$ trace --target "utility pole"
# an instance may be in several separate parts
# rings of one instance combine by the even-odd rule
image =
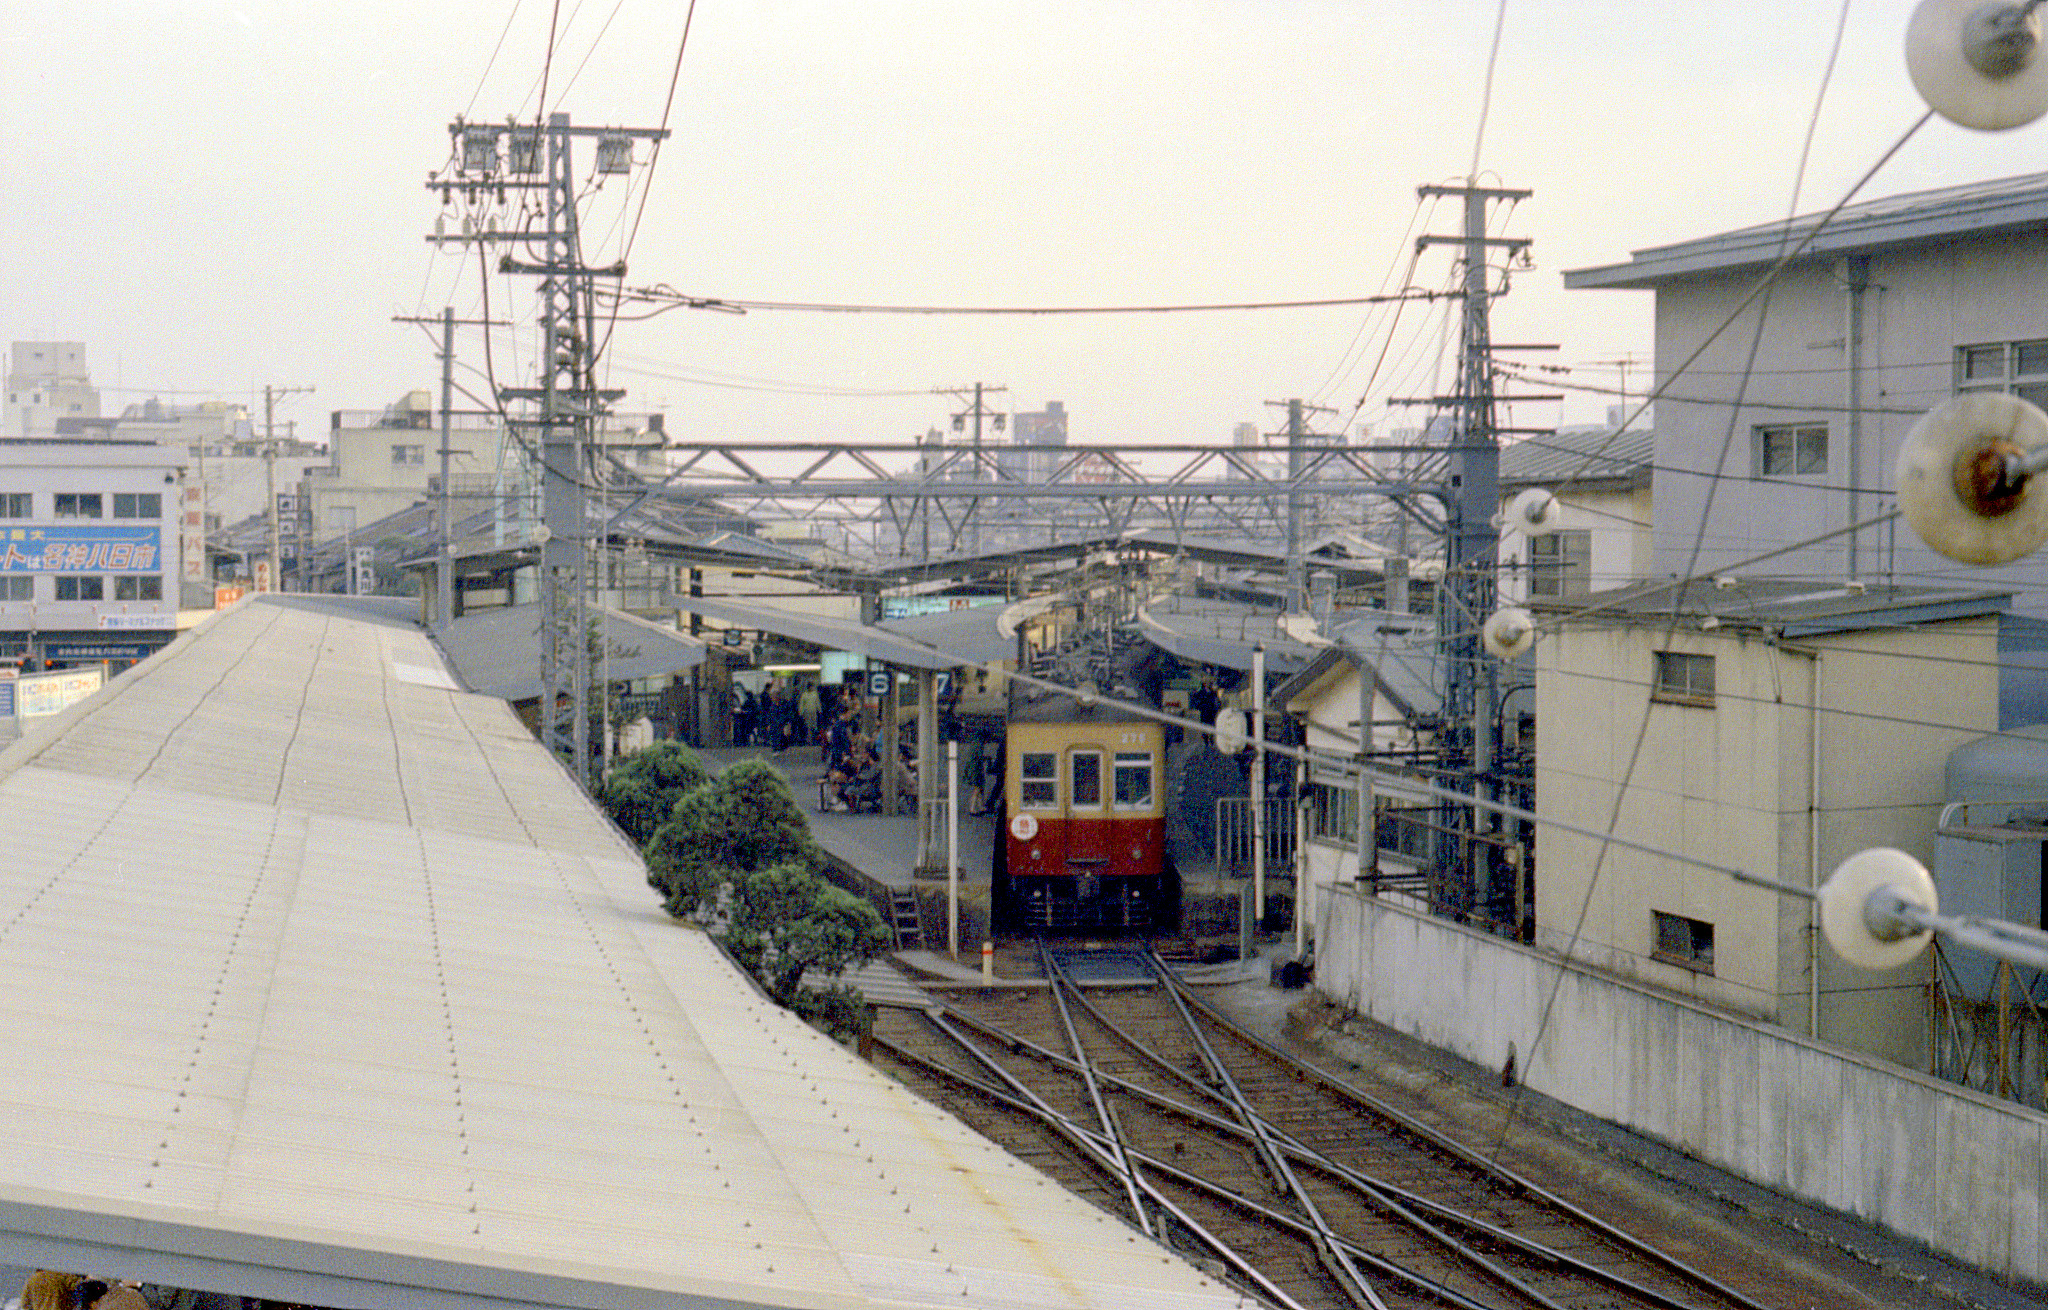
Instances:
[[[591,786],[589,715],[591,666],[586,559],[592,538],[585,498],[593,433],[607,406],[625,393],[595,386],[598,353],[594,287],[597,277],[624,278],[624,260],[600,268],[583,262],[572,146],[577,138],[594,138],[596,175],[631,173],[635,141],[666,139],[667,129],[575,127],[564,113],[553,113],[542,123],[481,124],[458,119],[449,128],[457,150],[452,167],[430,176],[427,184],[448,205],[458,193],[468,205],[502,203],[509,191],[543,191],[545,216],[542,230],[499,231],[493,214],[480,224],[466,216],[461,235],[434,234],[429,241],[512,243],[521,254],[539,247],[542,261],[531,264],[507,252],[498,262],[500,271],[538,276],[542,338],[539,387],[500,387],[498,401],[538,404],[538,416],[506,421],[537,432],[542,521],[538,532],[540,739],[586,787]]]
[[[972,420],[972,476],[974,481],[983,481],[985,468],[982,458],[983,420],[989,418],[994,431],[1003,431],[1007,418],[1002,412],[986,409],[984,396],[1007,392],[1007,387],[976,382],[970,387],[940,389],[939,393],[965,400],[971,392],[972,400],[970,407],[951,414],[952,430],[959,433],[967,429],[968,420]],[[982,546],[978,513],[981,498],[977,497],[970,500],[965,519],[973,526],[968,540],[970,553],[979,553]]]
[[[441,378],[442,397],[440,414],[439,475],[436,522],[439,547],[436,563],[435,601],[431,626],[437,633],[454,620],[453,589],[454,559],[452,539],[451,490],[451,456],[456,453],[472,454],[469,450],[456,451],[450,447],[453,401],[454,330],[455,326],[509,327],[514,325],[507,320],[485,319],[455,319],[453,307],[445,307],[440,316],[431,320],[410,316],[395,316],[393,321],[417,324],[438,323],[442,329],[441,349],[436,356],[442,367]]]
[[[274,412],[277,399],[290,394],[314,392],[314,386],[282,387],[266,385],[264,389],[264,418],[267,500],[267,519],[272,588],[280,592],[284,591],[276,481],[277,446],[274,431]],[[300,589],[304,590],[304,579],[300,578]]]
[[[1498,532],[1492,522],[1499,500],[1499,429],[1496,422],[1490,323],[1490,252],[1499,248],[1511,259],[1529,246],[1528,239],[1487,236],[1490,204],[1526,199],[1530,191],[1472,186],[1422,186],[1421,197],[1459,197],[1463,203],[1463,231],[1457,236],[1420,236],[1418,252],[1435,245],[1454,245],[1462,250],[1464,303],[1455,430],[1451,446],[1445,570],[1437,607],[1445,681],[1440,748],[1444,766],[1481,798],[1496,799],[1500,783],[1494,721],[1499,708],[1499,683],[1494,662],[1482,648],[1478,630],[1497,602]],[[1463,915],[1480,896],[1478,861],[1482,844],[1454,838],[1439,852],[1436,909]],[[1455,833],[1481,834],[1498,826],[1498,816],[1475,806],[1443,805],[1443,826]]]
[[[1286,537],[1286,608],[1290,613],[1306,610],[1306,572],[1301,530],[1304,499],[1297,485],[1302,473],[1307,443],[1327,441],[1322,434],[1310,433],[1304,419],[1307,413],[1335,414],[1335,410],[1328,407],[1308,405],[1296,397],[1285,402],[1269,401],[1265,403],[1275,406],[1285,404],[1288,414],[1286,433],[1289,488],[1287,499]]]

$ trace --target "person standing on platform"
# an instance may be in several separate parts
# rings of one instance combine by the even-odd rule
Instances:
[[[813,745],[818,742],[820,706],[819,694],[815,683],[807,682],[797,701],[798,713],[802,723],[802,745]]]

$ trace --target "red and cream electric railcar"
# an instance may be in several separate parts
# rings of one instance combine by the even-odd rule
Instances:
[[[1069,702],[1020,716],[1013,710],[1004,748],[1004,797],[996,863],[996,910],[999,921],[1014,929],[1153,930],[1177,923],[1179,886],[1166,850],[1164,734],[1160,724]]]

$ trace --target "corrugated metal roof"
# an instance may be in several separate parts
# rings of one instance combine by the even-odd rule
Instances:
[[[1731,576],[1686,582],[1648,582],[1562,601],[1536,602],[1534,607],[1567,619],[1582,612],[1591,623],[1634,623],[1668,621],[1673,613],[1696,620],[1712,619],[1714,626],[1776,631],[1790,637],[1865,630],[1998,614],[2009,606],[2010,592],[1947,590],[1923,587],[1865,585]]]
[[[1844,207],[1805,251],[1802,258],[1828,257],[1975,234],[2048,226],[2048,172],[1904,194]],[[1810,233],[1826,215],[1824,211],[1793,219],[1750,227],[1665,246],[1636,250],[1625,264],[1566,271],[1563,281],[1567,288],[1647,288],[1669,278],[1771,264]]]
[[[1634,429],[1617,433],[1605,428],[1526,437],[1500,450],[1499,482],[1506,488],[1533,485],[1552,486],[1565,482],[1636,480],[1648,477],[1654,456],[1655,436],[1653,429]]]
[[[423,634],[346,605],[249,601],[211,621],[0,756],[0,820],[10,837],[0,879],[0,1101],[0,1245],[56,1266],[315,1305],[473,1310],[533,1307],[1236,1306],[1238,1296],[1011,1157],[760,997],[700,934],[662,915],[637,857],[499,701],[424,684],[440,659]]]
[[[725,623],[767,631],[832,650],[846,651],[902,667],[930,670],[950,669],[971,661],[935,649],[920,640],[876,627],[795,612],[757,601],[669,595],[664,603]]]
[[[1267,669],[1274,675],[1287,676],[1312,661],[1317,650],[1292,639],[1279,627],[1280,610],[1217,599],[1170,595],[1140,607],[1134,629],[1153,644],[1184,660],[1249,672],[1255,645],[1264,644]]]
[[[453,621],[436,638],[467,689],[513,702],[539,697],[539,606],[524,605],[473,611]],[[593,616],[602,615],[611,679],[624,680],[664,676],[703,663],[706,647],[688,635],[615,610],[593,609]]]
[[[1002,626],[1004,618],[1014,607],[999,604],[970,607],[883,621],[879,626],[890,632],[943,652],[958,665],[982,665],[1016,658],[1018,642],[1014,632],[1005,633]]]

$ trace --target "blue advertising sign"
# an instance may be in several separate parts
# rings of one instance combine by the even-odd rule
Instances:
[[[66,643],[52,642],[47,647],[46,658],[51,661],[141,660],[161,649],[161,645],[138,643]]]
[[[0,717],[6,717],[10,718],[15,716],[16,686],[12,679],[0,680]]]
[[[0,573],[156,571],[160,569],[160,527],[154,524],[85,524],[81,523],[0,529]]]

